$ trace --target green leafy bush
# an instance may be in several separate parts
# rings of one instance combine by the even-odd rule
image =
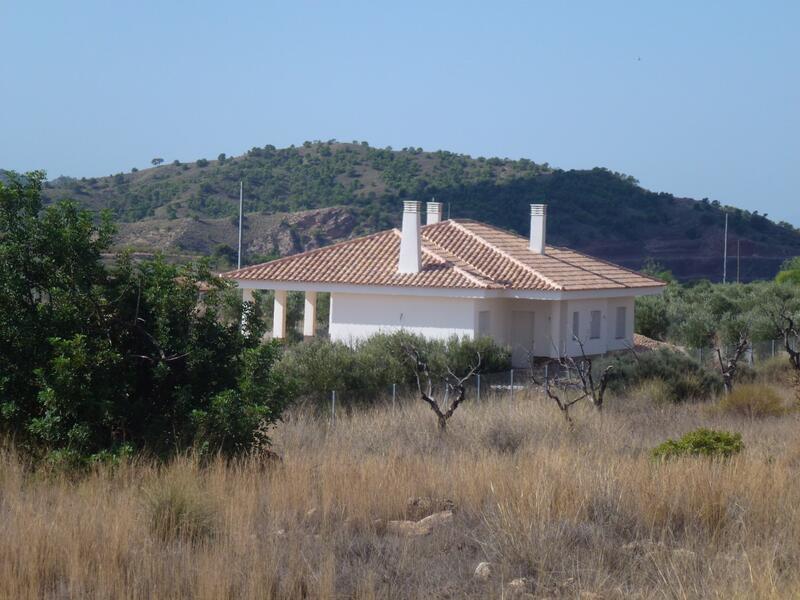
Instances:
[[[486,338],[476,340],[455,338],[446,341],[431,340],[403,331],[390,334],[377,334],[350,346],[343,343],[317,339],[288,347],[276,368],[276,373],[301,396],[326,400],[335,389],[343,400],[373,401],[376,395],[389,391],[392,384],[413,387],[416,383],[413,365],[406,352],[406,347],[413,346],[425,357],[435,378],[446,375],[448,368],[457,374],[466,373],[475,361],[477,352],[481,357],[481,371],[488,372],[510,368],[510,355],[507,349]]]
[[[652,450],[652,457],[662,460],[684,456],[703,456],[713,458],[727,458],[739,452],[745,448],[741,438],[742,434],[701,428],[686,434],[678,440],[669,439]]]
[[[740,384],[720,400],[718,407],[722,413],[753,418],[759,418],[783,415],[786,411],[783,401],[773,388],[765,385],[753,384]]]
[[[637,358],[628,353],[613,358],[610,363],[614,365],[614,376],[609,384],[609,389],[618,393],[628,392],[647,381],[660,380],[666,385],[666,391],[662,396],[673,402],[680,402],[708,398],[722,390],[722,379],[715,373],[706,369],[691,358],[681,352],[660,349],[653,352],[641,353]]]

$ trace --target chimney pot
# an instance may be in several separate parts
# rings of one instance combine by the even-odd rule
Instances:
[[[398,267],[398,273],[419,273],[421,266],[421,249],[420,220],[421,202],[415,201],[405,201],[402,222],[400,249]]]
[[[540,254],[545,254],[547,207],[545,204],[531,204],[530,225],[530,243],[529,248],[533,253]]]
[[[441,222],[442,210],[442,203],[433,201],[427,203],[427,215],[426,224],[429,225]]]

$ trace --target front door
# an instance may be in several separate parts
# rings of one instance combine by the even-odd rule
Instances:
[[[531,311],[512,311],[512,330],[511,334],[512,348],[512,366],[516,368],[523,368],[528,366],[534,350],[535,313]]]

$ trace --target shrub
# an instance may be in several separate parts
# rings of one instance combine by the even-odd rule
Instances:
[[[780,416],[786,412],[781,397],[770,386],[755,384],[740,384],[720,400],[718,408],[723,413],[754,418],[761,418],[769,416]]]
[[[652,456],[661,460],[685,456],[703,456],[713,458],[726,458],[741,451],[744,447],[740,433],[735,433],[701,428],[686,434],[678,440],[669,439],[652,450]]]
[[[791,364],[784,352],[780,352],[776,356],[757,362],[755,368],[756,378],[763,382],[778,383],[785,384],[791,382],[793,373],[793,369]]]
[[[646,381],[660,380],[666,385],[665,397],[671,402],[703,399],[720,392],[722,388],[721,378],[715,373],[706,369],[684,353],[663,349],[652,352],[642,353],[637,357],[627,354],[617,356],[610,362],[615,366],[614,375],[609,384],[609,389],[618,393],[627,392]]]
[[[342,400],[354,399],[372,402],[380,392],[387,392],[393,383],[408,386],[416,386],[416,381],[413,366],[406,354],[406,347],[412,345],[427,359],[434,378],[439,378],[446,374],[448,368],[457,374],[466,373],[475,360],[476,352],[481,354],[481,371],[508,370],[510,363],[510,355],[507,349],[499,346],[488,338],[478,340],[454,338],[446,341],[428,339],[402,330],[391,334],[377,334],[350,346],[343,343],[317,339],[289,347],[276,367],[276,371],[301,396],[327,400],[332,389],[340,392]]]
[[[649,379],[642,382],[634,388],[631,395],[635,399],[645,399],[655,404],[664,404],[672,402],[672,393],[671,388],[667,383],[660,379]]]
[[[199,159],[195,162],[197,166],[202,168],[208,166],[209,162],[207,159]]]

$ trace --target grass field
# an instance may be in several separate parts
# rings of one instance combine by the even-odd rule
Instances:
[[[360,409],[339,417],[332,428],[327,419],[296,408],[274,432],[274,446],[283,462],[252,460],[201,467],[189,456],[163,467],[141,460],[77,477],[29,468],[10,450],[0,452],[0,598],[556,598],[790,598],[800,596],[800,417],[794,412],[758,420],[724,415],[708,404],[658,406],[643,397],[611,398],[602,417],[587,408],[574,411],[575,429],[568,431],[556,408],[540,397],[465,402],[451,420],[447,434],[438,436],[430,409],[411,398],[399,408]],[[685,459],[658,464],[648,456],[653,445],[701,426],[742,432],[746,450],[729,460]],[[453,507],[454,519],[421,536],[407,537],[386,529],[388,520],[413,519]],[[483,560],[493,565],[488,581],[477,581],[472,574]],[[512,590],[509,581],[525,577]]]

